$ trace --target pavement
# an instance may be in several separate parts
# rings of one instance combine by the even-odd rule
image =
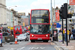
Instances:
[[[70,40],[70,43],[69,41],[68,46],[66,46],[66,42],[64,42],[64,44],[61,42],[54,41],[56,42],[53,43],[55,43],[57,47],[62,48],[62,50],[75,50],[75,40]]]

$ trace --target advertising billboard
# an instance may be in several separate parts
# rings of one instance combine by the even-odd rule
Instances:
[[[55,11],[56,21],[60,21],[59,10],[57,10]]]
[[[69,5],[75,5],[75,0],[69,0]]]

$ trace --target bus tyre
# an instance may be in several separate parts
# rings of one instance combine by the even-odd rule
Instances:
[[[31,42],[36,42],[33,40],[31,40]]]
[[[43,42],[48,42],[48,40],[44,40]]]

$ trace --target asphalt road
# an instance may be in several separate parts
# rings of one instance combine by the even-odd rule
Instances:
[[[32,43],[29,41],[20,41],[22,42],[18,42],[18,44],[14,44],[14,41],[13,43],[12,41],[13,44],[7,43],[4,44],[3,42],[3,47],[0,47],[0,50],[60,50],[56,48],[54,43],[50,42],[50,41],[47,43],[41,41],[37,41],[33,43]]]

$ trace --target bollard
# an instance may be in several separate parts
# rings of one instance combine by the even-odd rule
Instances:
[[[17,37],[15,35],[15,44],[19,44],[17,42]]]

